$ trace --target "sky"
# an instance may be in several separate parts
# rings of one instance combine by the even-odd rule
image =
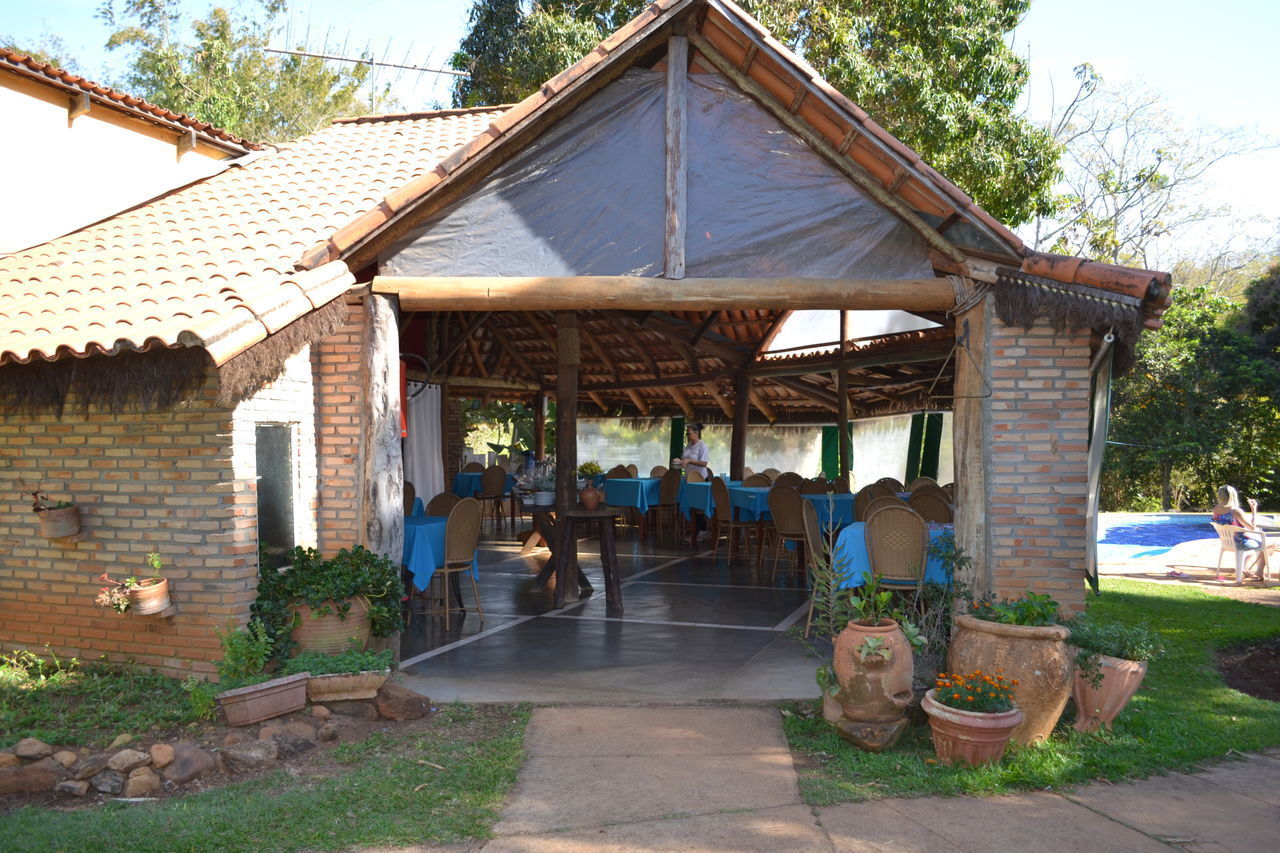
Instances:
[[[1275,35],[1280,32],[1280,4],[1271,0],[1221,0],[1210,7],[1191,0],[1034,0],[1028,15],[1011,37],[1016,50],[1030,59],[1032,75],[1024,106],[1028,117],[1046,121],[1055,104],[1074,91],[1073,67],[1090,61],[1109,85],[1144,85],[1159,94],[1187,125],[1247,126],[1280,141],[1280,66],[1273,57]],[[367,50],[378,60],[442,68],[465,31],[470,0],[291,0],[288,31],[275,47],[293,47],[303,42],[311,49],[354,56]],[[47,32],[60,37],[84,76],[109,83],[124,67],[124,56],[103,49],[109,28],[94,15],[103,0],[0,0],[0,36],[36,41]],[[1206,202],[1231,205],[1241,215],[1280,217],[1280,149],[1231,159],[1215,168],[1204,193]],[[395,83],[395,90],[406,110],[449,105],[448,78],[426,73],[381,71]],[[202,16],[213,3],[208,0],[183,0],[184,10]],[[1220,238],[1208,232],[1195,238],[1202,242]]]

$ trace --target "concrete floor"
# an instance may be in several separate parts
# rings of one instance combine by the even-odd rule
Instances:
[[[550,556],[544,548],[522,557],[508,527],[496,532],[487,523],[481,544],[479,585],[485,620],[482,626],[472,604],[470,583],[461,583],[467,613],[453,612],[450,630],[445,632],[442,617],[414,616],[401,644],[403,684],[441,701],[506,701],[619,703],[775,700],[818,697],[814,673],[819,662],[785,631],[805,619],[809,598],[797,575],[781,565],[775,583],[768,564],[758,571],[753,558],[726,559],[723,550],[714,561],[709,550],[648,536],[643,542],[634,528],[619,527],[618,546],[624,616],[606,617],[597,540],[579,542],[579,560],[595,590],[589,597],[554,610],[551,591],[535,588],[535,577]]]

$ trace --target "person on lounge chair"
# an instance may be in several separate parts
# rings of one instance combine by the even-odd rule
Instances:
[[[1257,511],[1258,501],[1252,498],[1248,500],[1252,515],[1247,520],[1242,510],[1237,491],[1233,486],[1223,485],[1217,491],[1218,504],[1211,510],[1211,520],[1217,524],[1242,528],[1234,534],[1235,545],[1238,550],[1249,552],[1258,551],[1255,576],[1259,580],[1264,580],[1269,567],[1267,557],[1265,534],[1257,527]]]

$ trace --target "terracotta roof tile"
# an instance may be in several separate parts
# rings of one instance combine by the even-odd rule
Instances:
[[[316,248],[350,229],[363,231],[388,217],[392,198],[408,186],[424,187],[440,160],[478,138],[497,116],[493,109],[426,114],[412,119],[343,122],[297,142],[251,156],[219,174],[70,235],[0,259],[0,363],[162,346],[204,346],[218,365],[310,310],[336,298],[355,281],[344,263],[323,263],[315,270],[297,271],[301,259],[319,260]]]

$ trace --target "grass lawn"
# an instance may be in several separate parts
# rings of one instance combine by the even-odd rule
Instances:
[[[1214,650],[1280,634],[1280,610],[1209,595],[1193,587],[1103,579],[1103,596],[1089,600],[1090,613],[1106,620],[1141,622],[1164,637],[1167,653],[1151,662],[1144,684],[1109,732],[1082,734],[1073,731],[1071,702],[1051,741],[1042,747],[1011,748],[1002,763],[972,770],[936,765],[928,727],[910,727],[893,749],[877,755],[861,751],[839,738],[818,712],[817,703],[796,703],[784,706],[784,730],[799,761],[801,793],[806,803],[817,806],[887,797],[1003,793],[1019,789],[1063,787],[1098,779],[1112,780],[1196,767],[1201,762],[1280,745],[1280,703],[1252,698],[1225,686],[1215,667]]]

